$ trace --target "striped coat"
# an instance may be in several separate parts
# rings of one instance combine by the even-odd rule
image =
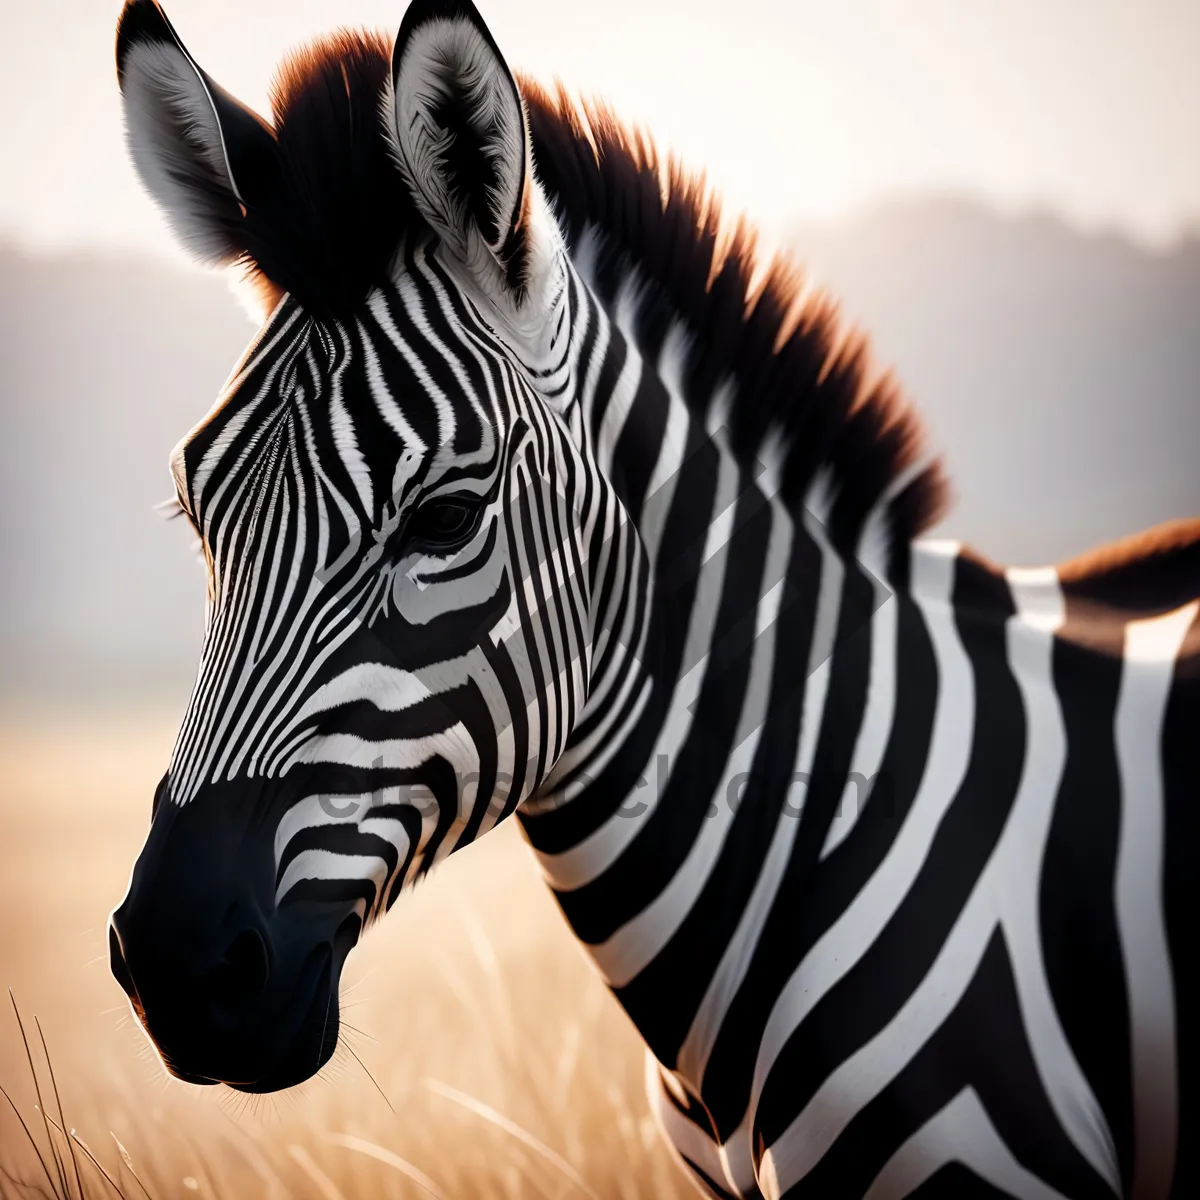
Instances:
[[[1180,522],[1058,568],[1000,569],[958,546],[919,540],[945,506],[945,479],[901,390],[786,262],[766,260],[699,182],[606,112],[512,75],[470,0],[415,0],[395,41],[339,33],[286,63],[268,123],[222,91],[188,54],[155,0],[128,0],[118,32],[118,66],[133,160],[185,242],[209,262],[242,264],[271,314],[213,410],[171,457],[180,508],[200,538],[209,572],[208,628],[198,678],[126,898],[112,917],[112,968],[171,1070],[182,1078],[265,1092],[306,1079],[333,1054],[340,969],[361,932],[438,860],[515,813],[568,922],[646,1041],[649,1096],[666,1134],[698,1187],[712,1196],[1186,1196],[1193,1183],[1192,967],[1193,806],[1200,769],[1200,522]]]

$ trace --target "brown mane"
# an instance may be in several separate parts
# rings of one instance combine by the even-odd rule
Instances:
[[[719,201],[701,174],[689,173],[674,157],[663,158],[647,134],[622,124],[605,105],[575,102],[560,84],[554,95],[524,76],[519,81],[530,119],[536,174],[551,197],[571,243],[589,228],[600,234],[608,254],[597,275],[615,285],[630,267],[657,287],[666,310],[644,305],[642,332],[652,341],[675,314],[692,334],[694,347],[685,386],[689,405],[703,414],[724,379],[735,383],[728,421],[734,452],[750,462],[769,437],[780,437],[785,454],[782,473],[783,499],[793,507],[801,504],[821,469],[829,468],[828,531],[839,550],[853,555],[869,512],[892,489],[885,527],[891,549],[889,577],[904,574],[907,544],[943,514],[949,491],[939,461],[923,463],[924,433],[920,418],[890,375],[873,374],[866,339],[841,321],[835,304],[824,294],[808,290],[798,266],[779,254],[763,264],[753,229],[743,218],[730,225],[723,217]]]
[[[1166,613],[1189,603],[1200,595],[1200,518],[1182,518],[1164,523],[1086,552],[1059,565],[1058,576],[1065,592],[1075,599],[1138,616]]]
[[[888,575],[898,582],[906,569],[908,543],[940,516],[948,490],[939,462],[925,462],[922,423],[890,375],[873,373],[865,339],[842,322],[830,298],[806,289],[801,272],[784,256],[763,260],[748,222],[727,223],[707,182],[658,152],[644,132],[624,126],[603,105],[574,103],[561,87],[552,95],[530,79],[519,79],[531,126],[535,172],[549,195],[571,245],[590,229],[602,249],[595,282],[606,301],[631,269],[647,287],[638,334],[652,348],[677,317],[691,334],[693,347],[684,384],[686,401],[703,416],[722,382],[734,385],[726,424],[734,454],[747,463],[778,438],[783,500],[794,507],[803,503],[818,475],[825,473],[829,503],[825,527],[842,553],[854,554],[869,513],[885,499],[883,530],[890,548]],[[273,126],[285,168],[279,192],[256,216],[263,253],[247,255],[248,265],[271,286],[294,292],[315,309],[351,306],[385,277],[405,232],[421,224],[390,161],[378,108],[388,73],[389,39],[341,31],[288,58],[272,92]]]

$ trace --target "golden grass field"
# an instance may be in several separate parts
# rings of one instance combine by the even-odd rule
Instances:
[[[642,1093],[642,1051],[632,1026],[576,947],[515,827],[504,827],[443,865],[433,879],[410,892],[350,957],[342,987],[346,1032],[335,1058],[319,1077],[290,1092],[252,1099],[223,1089],[195,1088],[168,1078],[131,1016],[107,965],[105,926],[144,836],[153,788],[167,759],[178,713],[167,703],[160,712],[6,712],[0,730],[0,981],[14,991],[38,1067],[47,1114],[40,1110],[15,1015],[7,1005],[0,1015],[0,1080],[40,1147],[41,1163],[12,1109],[0,1096],[0,1196],[79,1195],[91,1197],[320,1197],[566,1198],[670,1198],[694,1195],[660,1141]],[[56,1130],[58,1112],[34,1017],[49,1049],[66,1123],[110,1178]]]

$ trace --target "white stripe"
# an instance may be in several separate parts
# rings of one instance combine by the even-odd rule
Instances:
[[[790,1188],[814,1168],[852,1120],[894,1080],[952,1012],[976,972],[996,923],[989,889],[976,889],[929,972],[890,1022],[834,1070],[764,1155],[762,1173],[778,1182],[778,1194]]]
[[[668,509],[686,446],[691,414],[683,395],[682,374],[691,342],[681,325],[673,324],[669,330],[664,342],[658,365],[658,373],[668,396],[667,420],[663,433],[656,462],[645,490],[647,501],[663,488],[669,489],[654,503],[658,511],[663,516]],[[655,529],[647,545],[647,552],[652,561],[656,558],[661,531],[661,527]],[[638,526],[644,541],[647,537],[646,518],[646,504]]]
[[[369,391],[381,417],[397,436],[408,452],[421,456],[427,454],[428,448],[422,439],[418,437],[392,396],[385,379],[371,339],[364,326],[360,321],[357,325],[362,346]]]
[[[617,443],[633,405],[636,396],[644,365],[635,340],[633,327],[640,298],[638,285],[632,277],[627,277],[622,285],[615,304],[615,323],[624,335],[626,355],[620,375],[607,402],[596,437],[594,451],[597,462],[605,478],[610,478]]]
[[[383,291],[374,291],[368,301],[368,307],[383,333],[405,361],[418,383],[422,394],[433,403],[437,416],[437,446],[446,446],[453,443],[456,421],[453,405],[428,371],[425,360],[417,353],[400,332],[393,321]],[[413,318],[412,306],[406,302],[415,291],[415,287],[410,280],[403,278],[396,285],[396,294],[405,308],[407,317]],[[460,367],[447,356],[443,356],[445,363],[455,369],[466,393],[471,389],[464,383]],[[369,362],[377,362],[373,345],[370,345]],[[365,327],[360,323],[365,347],[368,343]]]
[[[426,682],[418,674],[382,663],[369,662],[355,664],[315,690],[297,711],[290,723],[299,724],[340,706],[365,700],[381,711],[392,713],[402,712],[434,694]]]
[[[274,839],[274,851],[276,867],[281,860],[284,850],[296,834],[305,829],[330,825],[349,825],[370,805],[370,797],[366,794],[333,796],[321,794],[304,797],[294,804],[283,814],[276,829]]]
[[[768,1152],[771,1177],[782,1192],[809,1173],[857,1114],[893,1081],[953,1011],[972,980],[998,924],[1002,925],[1015,976],[1024,1027],[1047,1096],[1065,1132],[1116,1192],[1121,1186],[1111,1139],[1103,1114],[1072,1054],[1052,1004],[1041,957],[1037,904],[1039,870],[1065,756],[1065,735],[1051,676],[1052,635],[1047,626],[1055,607],[1044,579],[1031,605],[1032,623],[1019,614],[1005,625],[1010,663],[1027,711],[1028,745],[1017,795],[999,842],[930,971],[888,1025],[833,1071]],[[930,624],[936,649],[953,624],[953,613],[947,612]],[[972,697],[970,675],[962,688],[943,687],[938,703]],[[1017,580],[1018,604],[1031,598],[1022,579]],[[843,942],[838,949],[853,963],[860,956]],[[958,782],[943,793],[943,799],[954,798]],[[969,724],[961,741],[969,744]],[[943,744],[935,737],[933,753]]]
[[[767,854],[749,900],[701,1002],[678,1057],[679,1072],[699,1085],[714,1044],[733,1000],[742,983],[789,860],[801,812],[792,805],[790,792],[778,819]],[[822,558],[795,768],[803,778],[810,775],[824,711],[844,572],[839,558],[815,531],[812,522],[805,520],[809,531],[816,539]]]
[[[472,770],[479,769],[474,746],[464,726],[460,723],[434,734],[410,739],[368,740],[349,733],[326,734],[318,743],[306,742],[289,760],[281,774],[302,763],[330,763],[361,768],[408,769],[419,766],[440,754],[452,762]]]
[[[756,621],[763,633],[752,645],[748,679],[740,694],[742,707],[733,746],[699,832],[679,869],[659,894],[636,915],[601,944],[589,947],[589,951],[610,988],[624,987],[637,976],[666,945],[692,909],[717,860],[734,819],[739,800],[731,795],[735,779],[748,773],[757,749],[774,665],[774,625],[784,588],[776,587],[758,601]],[[764,563],[764,578],[771,579],[785,570],[791,540],[791,521],[781,513],[775,513]]]
[[[668,400],[667,421],[657,459],[647,487],[641,513],[637,519],[638,531],[650,562],[657,561],[662,535],[671,506],[686,448],[688,431],[691,421],[690,414],[685,403],[673,395]]]
[[[888,744],[895,712],[899,601],[892,595],[879,602],[885,590],[882,585],[875,585],[875,601],[878,606],[872,616],[868,698],[851,762],[847,781],[820,855],[822,861],[837,848],[851,832],[870,797]]]
[[[1065,604],[1056,570],[1053,566],[1032,568],[1009,568],[1006,572],[1006,579],[1022,622],[1026,625],[1051,633],[1057,632],[1065,620]]]
[[[767,1021],[756,1062],[750,1109],[755,1110],[766,1078],[792,1032],[865,953],[886,926],[924,865],[935,831],[957,793],[967,768],[974,715],[974,683],[970,665],[957,633],[951,606],[958,543],[922,543],[913,547],[911,594],[925,617],[937,662],[939,683],[930,752],[923,777],[907,817],[884,861],[846,910],[809,951],[778,996]],[[822,1092],[796,1120],[820,1107]],[[791,1142],[792,1126],[783,1137]]]
[[[898,1200],[911,1194],[946,1164],[960,1162],[997,1190],[1027,1200],[1065,1200],[1061,1193],[1047,1185],[1019,1163],[995,1130],[975,1090],[969,1087],[964,1089],[902,1145],[879,1173],[862,1200]]]
[[[1065,725],[1053,677],[1054,634],[1065,620],[1065,606],[1054,568],[1008,570],[1006,577],[1018,612],[1005,623],[1006,645],[1010,670],[1020,692],[1025,714],[1025,757],[1017,793],[1000,844],[984,875],[997,878],[996,895],[1011,961],[1024,1030],[1032,1056],[1047,1097],[1064,1131],[1101,1177],[1119,1194],[1121,1182],[1114,1142],[1103,1111],[1070,1046],[1051,995],[1042,946],[1039,882],[1067,752]]]
[[[1135,1200],[1152,1200],[1169,1194],[1174,1171],[1178,1131],[1177,1041],[1172,971],[1162,908],[1164,802],[1161,751],[1162,727],[1177,655],[1200,605],[1196,602],[1163,616],[1132,622],[1126,627],[1122,676],[1115,718],[1115,739],[1121,787],[1121,819],[1116,874],[1117,921],[1129,993],[1134,1111],[1134,1168],[1132,1196]]]
[[[252,416],[257,416],[260,406],[271,408],[287,402],[291,395],[277,396],[275,384],[303,347],[305,328],[297,324],[300,310],[296,309],[265,345],[253,352],[253,361],[248,361],[245,370],[229,384],[202,422],[191,430],[179,444],[174,453],[182,457],[184,448],[229,402],[237,390],[237,411],[222,428],[217,438],[205,453],[191,480],[190,494],[205,501],[205,508],[218,506],[227,487],[240,479],[242,465],[259,447],[254,438],[241,450],[232,466],[224,461],[233,443]],[[239,392],[245,378],[262,359],[278,350],[260,387],[252,399]],[[224,476],[211,494],[207,494],[210,479],[219,465]],[[287,347],[280,346],[290,332],[292,336]]]
[[[694,705],[708,671],[710,647],[724,585],[726,554],[715,557],[699,584],[689,618],[683,663],[696,663],[676,682],[669,714],[659,733],[651,760],[665,754],[669,763],[675,763],[677,749],[684,743],[692,726]],[[588,837],[557,854],[534,851],[545,876],[559,892],[578,889],[604,872],[634,840],[657,806],[657,789],[637,812],[621,808]],[[739,478],[736,467],[724,456],[720,460],[715,510],[733,505]]]
[[[288,866],[277,887],[276,904],[280,902],[297,883],[306,880],[371,880],[377,890],[387,877],[387,864],[382,858],[372,855],[351,855],[316,849],[302,851]]]
[[[593,654],[593,663],[607,655],[606,669],[589,694],[582,713],[590,714],[598,710],[602,714],[590,734],[566,750],[548,776],[537,796],[530,801],[525,811],[532,814],[559,807],[579,795],[623,747],[625,737],[634,725],[652,689],[652,679],[640,670],[650,623],[649,617],[633,602],[626,605],[620,637],[610,642],[606,627]],[[634,592],[638,586],[642,565],[640,555],[632,554],[632,577],[625,583],[624,563],[626,556],[623,551],[619,557],[613,595],[624,585]],[[622,718],[627,701],[634,688],[640,686],[641,690],[634,711]],[[559,781],[582,765],[586,767],[564,790],[556,791]],[[635,644],[632,635],[635,620],[640,621]],[[617,679],[621,681],[616,694],[609,696]],[[619,721],[622,729],[613,733]]]
[[[651,1110],[667,1143],[681,1158],[680,1166],[687,1173],[687,1161],[694,1163],[711,1178],[727,1187],[722,1162],[715,1144],[702,1130],[675,1107],[665,1092],[665,1085],[658,1063],[648,1051],[645,1057],[644,1083]],[[691,1182],[704,1194],[709,1194],[707,1189],[701,1189],[698,1181],[691,1175]]]
[[[346,365],[344,361],[333,380],[329,405],[331,434],[340,459],[353,484],[364,513],[370,518],[374,515],[372,476],[358,445],[354,424],[347,411],[341,395],[340,379]]]

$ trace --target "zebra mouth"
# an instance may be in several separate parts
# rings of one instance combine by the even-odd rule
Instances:
[[[244,1093],[259,1094],[277,1091],[299,1084],[318,1072],[329,1060],[337,1044],[339,1028],[339,1016],[337,998],[333,980],[334,958],[333,948],[327,944],[319,947],[309,957],[296,988],[296,995],[310,997],[296,1027],[296,1031],[282,1059],[266,1074],[252,1081],[223,1081],[228,1086]]]

